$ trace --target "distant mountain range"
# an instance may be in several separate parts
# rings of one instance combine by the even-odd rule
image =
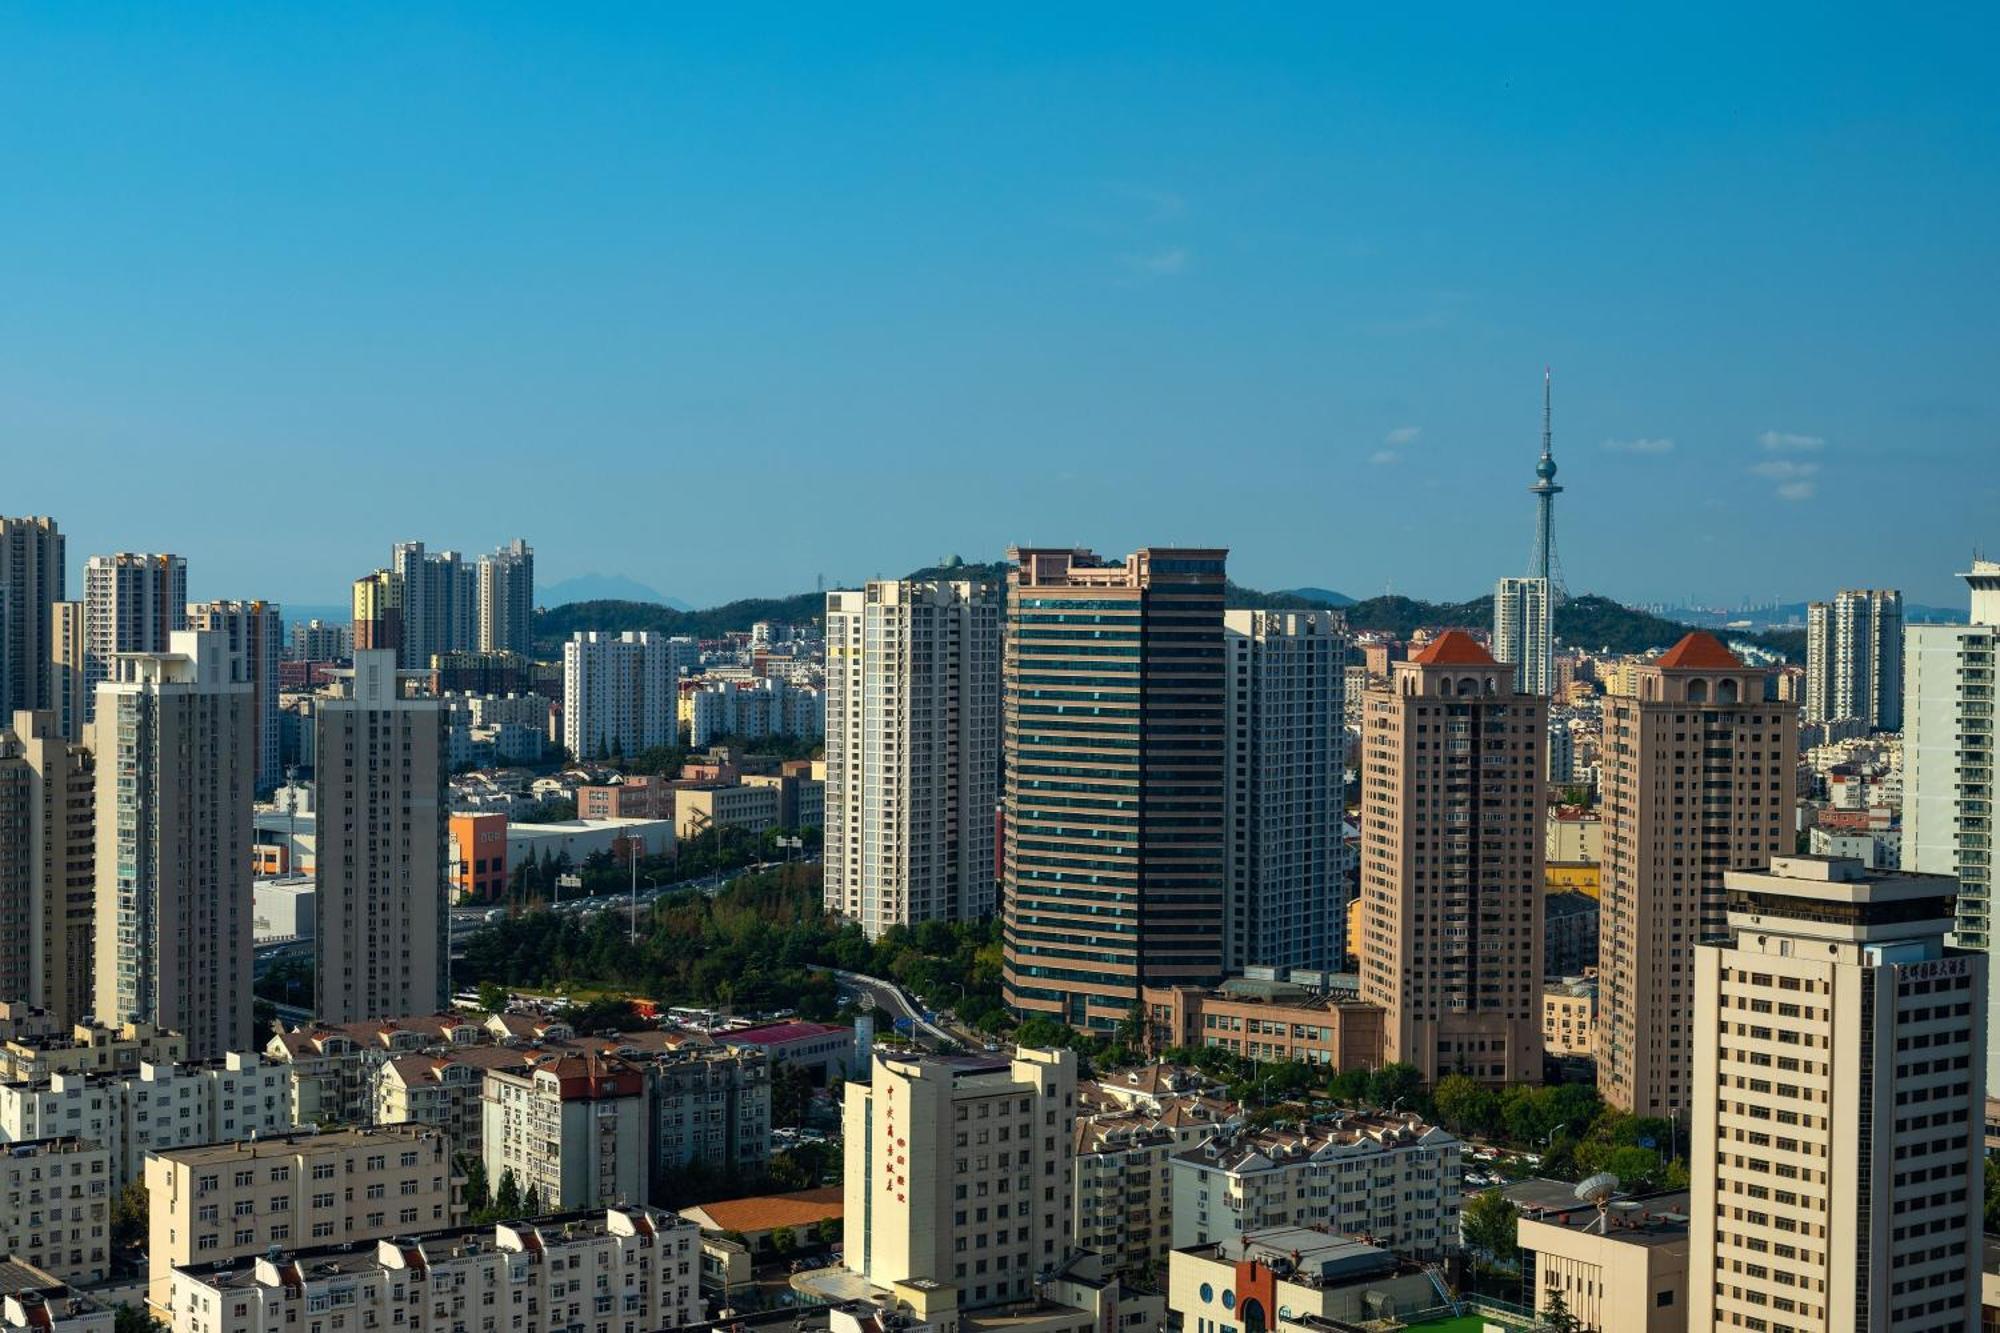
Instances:
[[[588,573],[554,583],[538,591],[536,600],[545,606],[554,607],[576,602],[617,601],[660,604],[686,613],[696,609],[691,603],[669,596],[626,576]]]
[[[699,611],[669,605],[659,598],[601,598],[554,605],[554,588],[550,589],[549,608],[536,614],[536,637],[544,653],[557,653],[559,643],[577,630],[646,630],[708,638],[747,630],[757,621],[801,622],[823,615],[823,594],[803,593],[781,598],[750,598]],[[1342,610],[1350,627],[1407,636],[1418,629],[1452,627],[1488,628],[1493,620],[1491,595],[1459,603],[1432,603],[1395,595],[1356,600],[1326,588],[1307,587],[1267,593],[1231,583],[1227,596],[1229,606],[1270,609],[1329,607]],[[1688,632],[1690,623],[1632,609],[1603,596],[1571,596],[1556,612],[1554,630],[1560,642],[1585,649],[1632,653],[1668,647]],[[1804,659],[1803,629],[1731,634],[1796,662]],[[1005,577],[1006,565],[954,563],[916,570],[906,577],[999,580]]]

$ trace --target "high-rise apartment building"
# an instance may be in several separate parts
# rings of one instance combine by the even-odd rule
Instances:
[[[475,650],[478,642],[479,611],[478,574],[456,551],[427,552],[423,542],[395,543],[389,568],[401,581],[403,592],[402,621],[403,633],[398,664],[405,670],[429,670],[436,655]]]
[[[95,716],[97,685],[109,677],[111,660],[118,653],[168,653],[171,634],[186,628],[186,568],[184,558],[168,554],[121,553],[88,557],[85,568],[84,624],[84,680],[86,721]]]
[[[0,708],[7,717],[18,711],[50,708],[54,688],[51,680],[52,652],[50,641],[51,607],[65,598],[65,540],[52,517],[0,518]]]
[[[259,793],[275,789],[283,779],[279,745],[278,666],[282,650],[283,628],[280,609],[274,602],[233,600],[190,603],[187,609],[187,628],[223,633],[236,664],[239,679],[251,686],[253,705],[253,726],[256,736],[256,783]]]
[[[1000,709],[1000,596],[986,584],[942,581],[871,581],[862,590],[827,593],[825,903],[828,911],[857,922],[871,940],[890,926],[979,919],[994,912],[993,814],[997,793]]]
[[[1228,610],[1224,617],[1228,749],[1225,800],[1227,914],[1225,925],[1225,965],[1233,973],[1250,965],[1339,970],[1345,949],[1345,907],[1350,857],[1342,836],[1346,734],[1344,720],[1348,640],[1343,619],[1334,611]]]
[[[478,649],[485,652],[507,651],[533,657],[534,559],[532,548],[520,538],[490,554],[482,556],[477,561]]]
[[[1798,705],[1765,701],[1765,671],[1746,667],[1713,635],[1695,631],[1651,664],[1634,669],[1632,694],[1605,696],[1603,716],[1599,956],[1599,1086],[1609,1103],[1642,1116],[1678,1116],[1691,1104],[1693,968],[1696,945],[1727,932],[1724,875],[1731,870],[1759,870],[1794,844]]]
[[[190,1059],[202,1060],[249,1048],[252,1023],[252,803],[255,757],[252,690],[235,678],[226,639],[210,631],[175,631],[168,652],[118,654],[97,692],[95,1014],[102,1022],[147,1021],[186,1034]]]
[[[1222,976],[1225,915],[1224,786],[1226,737],[1223,625],[1226,550],[1147,548],[1116,562],[1074,549],[1025,548],[1012,551],[1003,659],[1002,903],[1005,999],[1018,1014],[1050,1016],[1078,1028],[1110,1029],[1136,1012],[1141,986],[1206,985]]]
[[[677,737],[678,679],[686,660],[685,641],[648,631],[605,632],[580,630],[563,647],[563,741],[575,759],[582,760],[615,755],[633,756],[651,748],[673,744]]]
[[[49,646],[51,655],[49,675],[50,698],[46,706],[56,715],[59,734],[69,741],[81,741],[90,706],[87,689],[85,607],[81,601],[57,601],[50,608]]]
[[[410,694],[389,649],[357,652],[345,696],[321,702],[317,716],[317,854],[315,864],[316,1018],[325,1023],[349,1023],[439,1011],[445,1004],[449,939],[445,864],[449,805],[444,750],[444,712],[439,700]]]
[[[1993,947],[1996,666],[2000,666],[2000,561],[1977,559],[1963,574],[1971,594],[1969,625],[1911,625],[1906,632],[1906,654],[1901,867],[1904,871],[1954,876],[1958,882],[1951,942],[1958,947],[1990,953]],[[2000,1050],[1987,1052],[1985,1070],[1988,1087],[2000,1088]],[[1989,1031],[2000,1025],[2000,1014],[1988,1012]]]
[[[328,662],[345,661],[352,657],[353,645],[351,625],[334,624],[313,618],[301,623],[293,623],[289,628],[289,655],[294,661]]]
[[[402,578],[392,570],[382,569],[356,580],[352,586],[352,647],[354,651],[386,649],[400,653],[404,637],[403,612],[405,589]]]
[[[1981,1327],[1982,1121],[1987,959],[1946,947],[1955,883],[1949,876],[1876,875],[1852,859],[1781,856],[1766,871],[1727,874],[1729,940],[1696,950],[1689,1329],[1962,1333]]]
[[[94,911],[94,778],[90,752],[62,738],[52,711],[16,711],[11,730],[0,731],[0,995],[47,1009],[60,1024],[74,1024],[91,1012]]]
[[[1806,721],[1823,722],[1849,718],[1860,719],[1873,730],[1898,731],[1903,727],[1904,643],[1902,596],[1898,590],[1841,590],[1832,601],[1810,603],[1807,612]]]
[[[565,1209],[642,1201],[649,1184],[652,1136],[645,1076],[632,1064],[603,1054],[553,1054],[523,1069],[489,1069],[482,1090],[482,1151],[488,1180],[496,1184],[510,1174],[525,1197],[531,1190],[544,1207]]]
[[[934,1282],[957,1287],[960,1306],[973,1308],[1020,1300],[1035,1292],[1037,1274],[1061,1267],[1073,1247],[1073,1185],[1077,1066],[1075,1052],[1021,1047],[1011,1061],[875,1055],[870,1081],[846,1083],[843,1123],[844,1161],[843,1265],[872,1286],[886,1289],[896,1282]]]
[[[1361,938],[1353,947],[1360,960],[1362,997],[1386,1010],[1384,1059],[1412,1063],[1429,1083],[1453,1071],[1490,1083],[1537,1082],[1541,1075],[1543,812],[1547,699],[1516,690],[1513,667],[1500,664],[1470,635],[1453,629],[1430,641],[1365,695],[1362,764]]]
[[[1515,667],[1519,689],[1524,693],[1548,697],[1554,692],[1554,662],[1552,620],[1553,608],[1549,579],[1538,577],[1502,577],[1495,586],[1492,652],[1498,661]]]

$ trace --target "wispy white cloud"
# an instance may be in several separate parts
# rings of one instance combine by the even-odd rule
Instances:
[[[1175,219],[1185,213],[1187,204],[1186,197],[1175,191],[1142,184],[1122,182],[1112,182],[1105,187],[1115,196],[1135,202],[1143,208],[1144,214],[1140,221],[1146,224],[1154,224]]]
[[[1147,277],[1163,278],[1180,276],[1187,271],[1192,257],[1187,247],[1172,246],[1139,253],[1130,253],[1119,256],[1119,262],[1130,272]]]
[[[1387,465],[1399,463],[1401,459],[1401,455],[1393,449],[1382,449],[1374,452],[1369,459],[1370,463],[1378,465]]]
[[[1675,442],[1672,438],[1660,437],[1644,437],[1625,440],[1613,439],[1604,440],[1601,447],[1608,452],[1642,455],[1658,455],[1670,453],[1675,449]]]
[[[1817,462],[1778,458],[1755,463],[1750,470],[1753,474],[1776,483],[1774,493],[1777,498],[1792,503],[1812,498],[1815,494],[1820,466]]]
[[[1823,437],[1793,433],[1767,430],[1758,437],[1759,444],[1766,451],[1783,453],[1816,452],[1824,448],[1826,442]]]
[[[1412,443],[1421,435],[1422,427],[1413,425],[1395,427],[1384,436],[1384,443],[1392,448],[1399,447]]]

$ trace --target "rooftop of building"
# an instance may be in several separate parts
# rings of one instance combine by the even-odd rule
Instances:
[[[786,1227],[812,1226],[820,1222],[840,1219],[844,1212],[844,1191],[840,1185],[817,1189],[718,1201],[681,1209],[681,1215],[712,1231],[725,1231],[748,1234]]]
[[[1647,1247],[1687,1242],[1691,1215],[1691,1196],[1687,1189],[1636,1196],[1620,1195],[1609,1200],[1601,1210],[1596,1204],[1575,1198],[1576,1186],[1568,1186],[1569,1198],[1565,1204],[1550,1204],[1531,1211],[1523,1204],[1522,1219]],[[1523,1248],[1532,1248],[1524,1238]],[[1545,1182],[1554,1186],[1564,1182]]]
[[[1410,656],[1409,661],[1422,666],[1498,666],[1490,652],[1469,633],[1459,629],[1448,629],[1432,639]]]
[[[1385,1149],[1456,1144],[1458,1140],[1440,1127],[1429,1125],[1412,1113],[1336,1112],[1326,1120],[1272,1125],[1218,1136],[1176,1154],[1176,1159],[1223,1171],[1259,1170],[1290,1162],[1304,1160],[1322,1152],[1347,1147],[1369,1145]]]
[[[1743,664],[1721,641],[1707,631],[1697,630],[1687,634],[1658,658],[1654,665],[1668,669],[1741,669]]]
[[[721,1040],[729,1043],[770,1044],[839,1035],[852,1036],[852,1029],[838,1025],[798,1020],[763,1025],[719,1033]]]
[[[379,1140],[420,1142],[445,1137],[444,1130],[424,1124],[389,1124],[367,1127],[347,1127],[322,1131],[310,1130],[159,1150],[152,1155],[190,1167],[223,1163],[235,1160],[287,1156],[303,1151],[338,1150],[355,1147]]]

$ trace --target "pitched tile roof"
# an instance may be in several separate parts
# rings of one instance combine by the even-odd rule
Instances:
[[[1727,669],[1741,668],[1742,662],[1709,632],[1697,630],[1689,633],[1658,659],[1656,665],[1665,668]]]
[[[1493,666],[1498,664],[1488,651],[1465,630],[1452,629],[1444,631],[1409,658],[1412,662],[1423,665],[1468,666]]]

